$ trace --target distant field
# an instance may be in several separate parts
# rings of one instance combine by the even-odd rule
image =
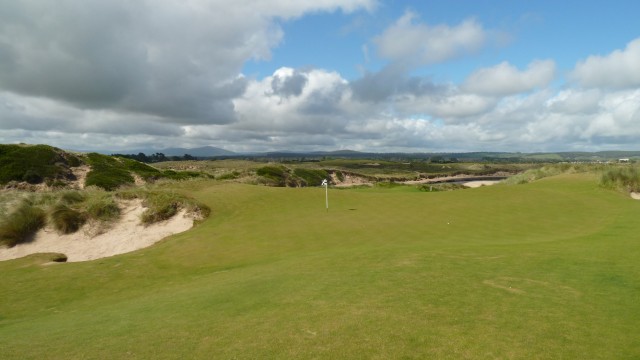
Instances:
[[[510,358],[627,359],[640,357],[640,203],[621,193],[599,187],[596,175],[573,174],[550,177],[528,184],[428,193],[409,187],[375,187],[367,189],[329,189],[329,212],[324,211],[324,188],[277,188],[209,181],[193,181],[169,185],[198,199],[213,209],[210,217],[196,228],[141,251],[90,262],[42,266],[44,255],[0,263],[0,346],[2,359],[228,359],[395,358],[418,359]]]

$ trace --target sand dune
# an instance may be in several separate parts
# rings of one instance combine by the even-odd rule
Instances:
[[[32,242],[18,245],[11,248],[0,248],[0,260],[6,260],[18,258],[37,253],[53,252],[66,254],[69,262],[87,261],[129,252],[150,246],[168,236],[185,231],[193,226],[193,217],[189,216],[183,210],[169,220],[147,226],[140,224],[140,216],[144,210],[140,200],[125,203],[123,207],[121,219],[105,232],[94,236],[95,227],[87,225],[74,234],[60,235],[53,229],[48,227],[38,232]]]

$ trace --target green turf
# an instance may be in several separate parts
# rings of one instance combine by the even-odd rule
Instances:
[[[599,188],[596,176],[575,174],[543,179],[530,184],[427,193],[408,187],[329,190],[330,210],[324,211],[324,188],[280,188],[208,182],[174,184],[212,208],[212,216],[197,227],[141,251],[90,262],[42,266],[47,256],[36,256],[0,263],[0,357],[8,359],[187,359],[265,359],[343,359],[513,358],[622,359],[640,357],[640,222],[640,203],[616,192]]]

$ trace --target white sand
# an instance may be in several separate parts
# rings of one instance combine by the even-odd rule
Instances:
[[[639,200],[640,200],[640,193],[631,192],[630,196],[634,199]]]
[[[486,180],[482,180],[484,181],[472,181],[463,183],[463,186],[471,188],[475,188],[483,186],[488,186],[496,184],[500,182],[501,181]]]
[[[187,216],[186,212],[182,210],[172,218],[166,221],[150,225],[146,227],[140,223],[140,216],[144,210],[140,201],[132,201],[127,203],[122,211],[121,219],[105,232],[96,236],[91,236],[89,226],[84,227],[74,234],[61,235],[51,228],[46,228],[37,233],[33,242],[17,245],[11,248],[0,247],[0,260],[8,260],[23,257],[29,254],[51,252],[65,254],[68,258],[68,262],[75,262],[92,260],[129,252],[150,246],[168,236],[185,231],[193,226],[193,217]]]

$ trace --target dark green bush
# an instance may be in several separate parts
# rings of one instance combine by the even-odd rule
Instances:
[[[328,173],[324,170],[298,168],[294,169],[294,175],[302,179],[307,186],[317,186],[321,185],[323,180],[328,179]]]
[[[50,216],[52,224],[57,231],[64,234],[69,234],[78,231],[86,221],[86,216],[82,213],[73,209],[62,203],[57,203],[52,210]]]
[[[220,180],[232,180],[237,178],[240,176],[240,172],[236,171],[231,171],[233,172],[226,173],[218,176],[217,179]]]
[[[276,186],[286,186],[288,178],[288,171],[285,167],[279,166],[265,166],[256,170],[256,174],[270,181],[266,184]]]
[[[124,185],[129,185],[134,183],[134,179],[123,163],[112,157],[95,153],[88,154],[89,164],[91,165],[92,169],[87,175],[85,186],[97,186],[111,192]]]
[[[78,159],[70,155],[59,149],[46,145],[24,145],[0,144],[0,184],[4,184],[12,181],[25,181],[32,184],[37,184],[42,182],[47,179],[52,179],[67,178],[72,175],[67,166],[70,162],[79,163]]]
[[[40,229],[46,224],[46,213],[41,209],[33,205],[27,201],[23,201],[15,211],[9,214],[0,224],[0,242],[10,247],[27,241]]]
[[[135,160],[124,158],[117,158],[124,164],[124,168],[136,174],[141,177],[146,181],[153,181],[163,176],[163,173],[159,170],[141,162]]]

